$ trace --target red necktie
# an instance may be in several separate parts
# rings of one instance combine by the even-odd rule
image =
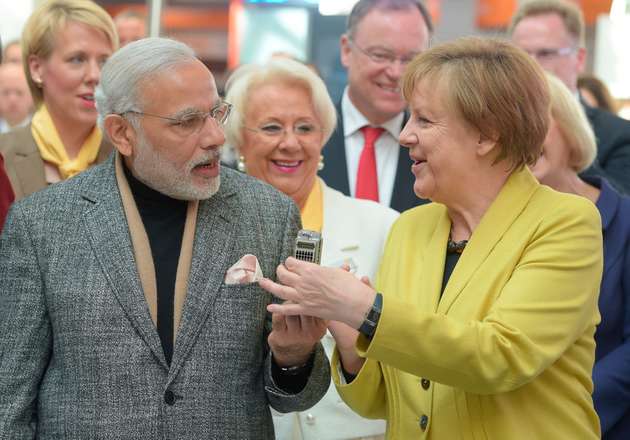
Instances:
[[[375,143],[384,130],[383,128],[366,126],[361,128],[364,138],[364,146],[360,156],[357,175],[356,189],[355,194],[356,198],[373,200],[379,202],[378,181],[375,152]]]

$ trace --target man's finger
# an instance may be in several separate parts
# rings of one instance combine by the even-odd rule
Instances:
[[[285,331],[287,328],[286,318],[284,315],[274,314],[272,316],[272,330],[277,331]]]

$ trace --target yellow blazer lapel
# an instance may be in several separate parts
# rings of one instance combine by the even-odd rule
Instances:
[[[477,228],[473,233],[452,274],[445,289],[438,307],[438,311],[446,314],[453,303],[462,291],[475,272],[487,258],[507,230],[526,206],[539,185],[528,169],[524,169],[513,172],[495,200],[483,217]],[[443,244],[449,236],[445,235]]]

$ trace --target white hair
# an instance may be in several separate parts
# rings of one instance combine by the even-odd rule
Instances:
[[[163,38],[146,38],[131,43],[115,52],[108,60],[102,68],[100,80],[95,92],[96,105],[98,112],[98,123],[101,128],[105,117],[110,114],[120,114],[130,111],[142,111],[142,104],[139,92],[142,83],[151,80],[176,66],[196,60],[194,52],[190,47],[174,40]]]
[[[322,126],[323,134],[323,145],[329,139],[335,128],[337,120],[335,107],[321,78],[304,64],[296,61],[284,58],[274,58],[264,64],[260,65],[251,64],[242,66],[235,70],[226,83],[226,100],[235,107],[227,122],[225,132],[228,147],[234,149],[238,152],[243,140],[242,131],[250,93],[254,90],[256,85],[269,83],[298,84],[304,87],[309,93],[316,114]]]

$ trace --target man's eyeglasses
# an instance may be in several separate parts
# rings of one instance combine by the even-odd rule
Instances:
[[[250,131],[258,133],[270,139],[278,139],[285,136],[288,130],[282,125],[275,123],[269,123],[257,128],[253,128],[244,126],[244,128]],[[304,122],[293,125],[292,130],[295,136],[307,140],[312,140],[323,131],[321,128],[313,123]]]
[[[413,58],[419,53],[411,53],[407,55],[400,57],[396,55],[392,52],[384,49],[364,49],[358,45],[351,39],[349,39],[350,44],[358,49],[362,53],[368,57],[371,61],[377,64],[383,65],[387,64],[392,65],[399,61],[401,65],[405,66],[406,65],[413,60]]]
[[[542,61],[549,60],[570,55],[576,52],[577,48],[573,46],[557,48],[544,48],[536,50],[526,50],[527,53],[534,58]]]
[[[121,116],[128,113],[132,113],[142,116],[148,116],[170,121],[170,126],[179,134],[183,136],[188,136],[193,135],[199,132],[209,117],[214,120],[217,124],[221,125],[225,124],[231,112],[232,105],[223,101],[216,105],[207,112],[193,112],[177,118],[141,112],[133,110],[129,110],[120,114]]]

